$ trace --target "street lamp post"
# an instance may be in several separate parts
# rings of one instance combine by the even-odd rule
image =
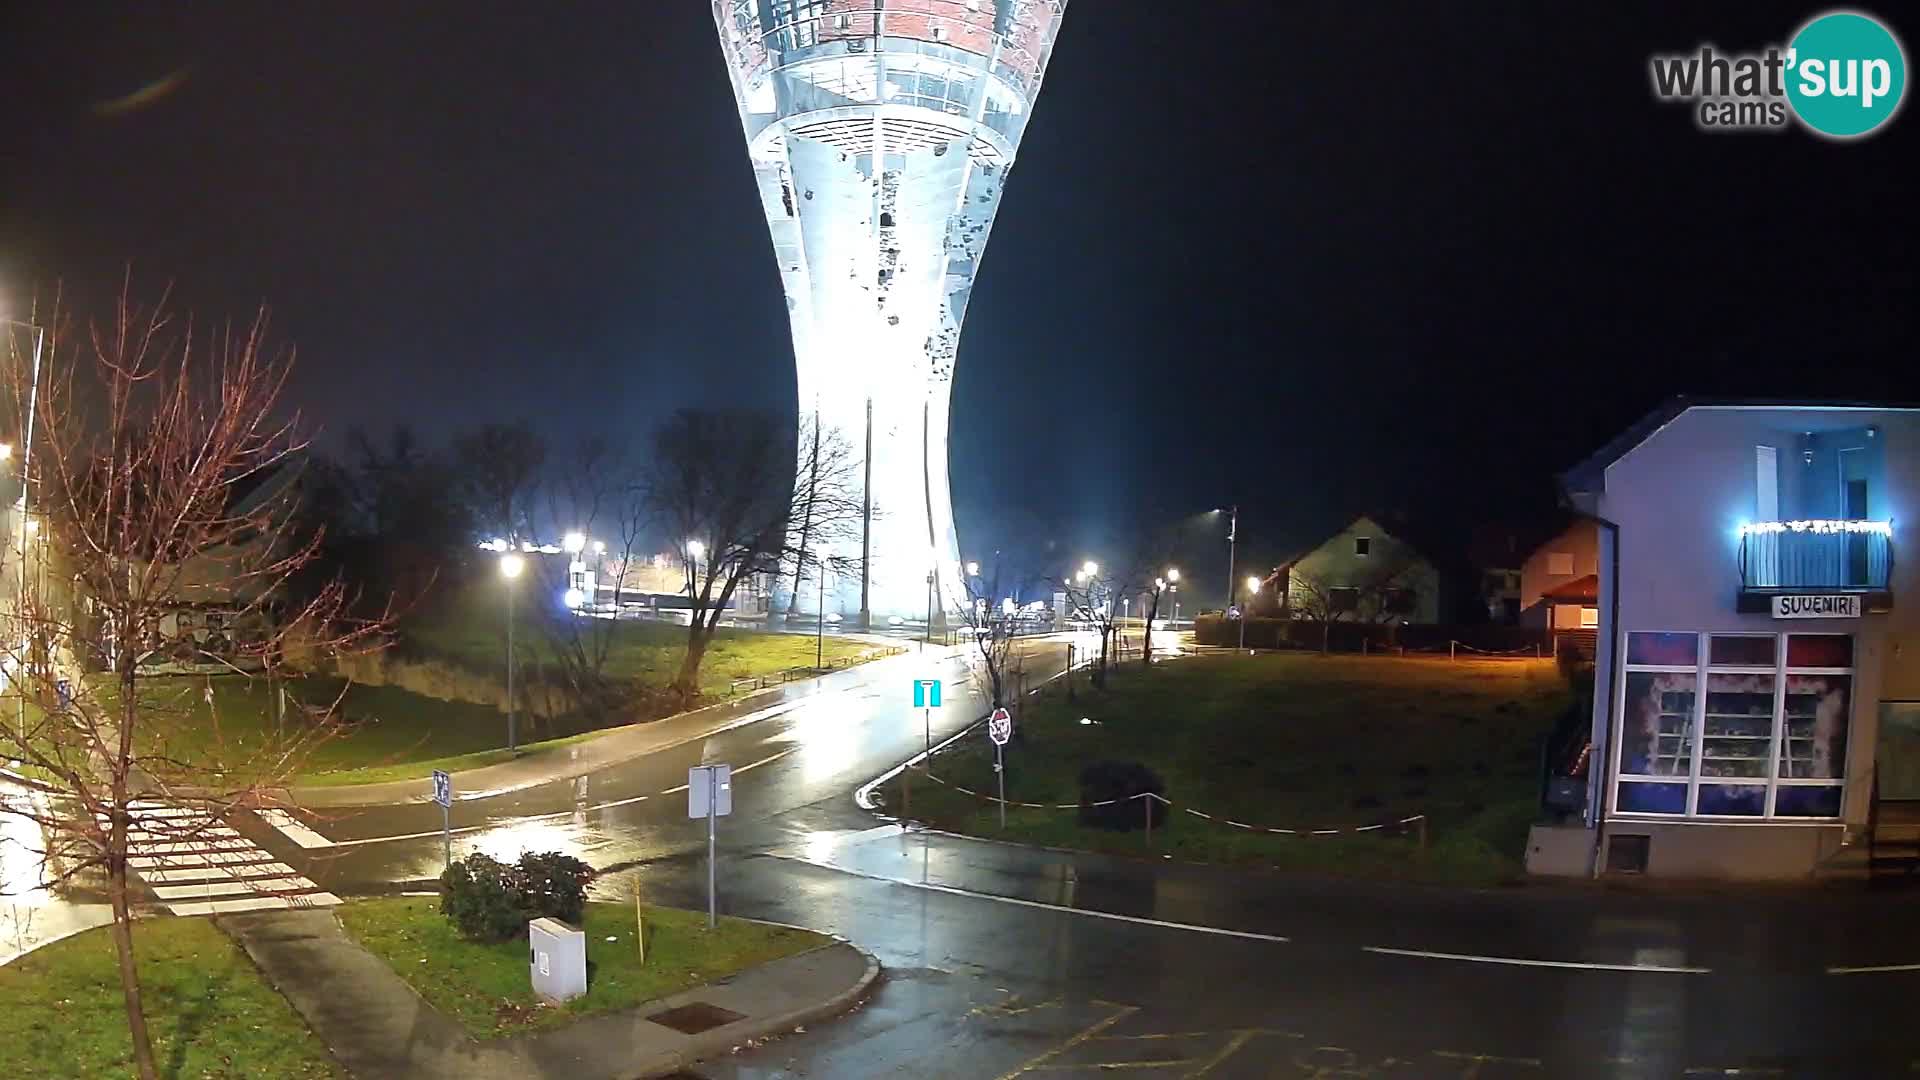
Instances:
[[[1231,607],[1235,581],[1237,528],[1238,507],[1235,503],[1230,509],[1229,550],[1228,583],[1229,581],[1228,602]]]
[[[828,565],[823,561],[821,565],[818,584],[819,600],[817,616],[816,649],[816,671],[824,668],[824,610],[826,601]]]
[[[38,383],[42,362],[45,330],[36,324],[0,318],[0,326],[8,327],[10,345],[12,327],[21,327],[31,331],[33,338],[29,396],[23,428],[20,481],[21,489],[17,501],[19,566],[16,571],[19,576],[16,614],[21,626],[21,646],[12,677],[20,696],[19,723],[23,738],[27,729],[26,706],[27,690],[20,680],[25,671],[31,643],[27,617],[28,576],[26,567],[31,455],[37,410]],[[12,457],[10,445],[6,457]]]
[[[500,560],[500,569],[504,582],[504,590],[506,595],[507,659],[508,748],[510,752],[517,751],[516,703],[514,686],[515,662],[514,633],[514,583],[524,569],[524,557],[514,553],[505,553]]]

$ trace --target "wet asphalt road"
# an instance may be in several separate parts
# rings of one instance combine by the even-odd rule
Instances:
[[[1471,892],[1343,882],[1039,851],[887,827],[853,805],[851,790],[921,747],[921,718],[902,702],[927,662],[908,657],[843,674],[746,711],[763,719],[579,780],[456,805],[456,848],[513,856],[524,848],[568,850],[611,872],[595,891],[697,908],[704,903],[704,824],[686,820],[686,767],[708,760],[735,765],[735,815],[722,825],[722,910],[841,933],[877,954],[889,973],[870,1003],[850,1017],[694,1069],[703,1078],[1323,1077],[1920,1076],[1920,904],[1914,895],[1727,889],[1714,894],[1635,894],[1574,887]],[[365,894],[422,882],[440,870],[439,809],[416,805],[334,813],[315,824],[335,845],[302,851],[276,832],[261,838],[336,892]],[[934,740],[962,728],[980,709],[962,662],[943,663],[949,706],[934,717]],[[1034,678],[1059,671],[1064,650],[1057,644],[1035,644]],[[1850,971],[1883,965],[1916,965],[1916,971]]]

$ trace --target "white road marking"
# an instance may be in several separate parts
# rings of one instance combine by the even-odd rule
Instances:
[[[163,900],[197,899],[208,900],[219,898],[248,896],[316,889],[315,883],[301,875],[244,879],[210,880],[197,884],[150,886],[153,892]]]
[[[302,848],[309,849],[332,846],[333,841],[305,824],[286,811],[279,809],[267,809],[258,812],[258,816],[292,840]]]
[[[1826,973],[1832,975],[1906,972],[1920,971],[1920,963],[1864,966],[1830,966],[1826,968]]]
[[[885,883],[953,895],[1073,915],[1221,936],[1286,944],[1292,939],[1283,936],[1118,914],[1091,909],[1076,908],[1025,899],[971,891],[950,886],[899,879],[855,871],[828,863],[792,856],[769,853],[769,857],[802,863]]]
[[[750,764],[733,769],[731,774],[738,775],[788,756],[798,751],[800,747],[793,747]],[[676,790],[685,790],[685,786]]]
[[[1365,946],[1363,951],[1386,955],[1514,966],[1670,974],[1708,974],[1711,969],[1703,967],[1604,963],[1545,960]]]
[[[137,808],[136,818],[151,822],[130,834],[127,863],[169,911],[177,916],[335,905],[341,899],[294,871],[262,848],[201,812],[182,807],[144,804]]]

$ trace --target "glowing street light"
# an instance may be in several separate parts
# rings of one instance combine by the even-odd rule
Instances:
[[[1180,579],[1180,572],[1177,568],[1171,567],[1166,570],[1165,576],[1166,580],[1170,582],[1177,583]]]
[[[1251,606],[1252,597],[1259,592],[1261,585],[1261,579],[1256,576],[1250,576],[1246,579],[1247,607]],[[1239,647],[1245,649],[1245,632],[1248,614],[1248,610],[1242,610],[1240,620]]]
[[[508,748],[510,752],[517,750],[517,728],[515,710],[514,685],[515,654],[514,643],[514,583],[521,575],[525,567],[525,557],[514,553],[501,554],[499,562],[500,572],[505,583],[507,623],[507,700],[508,704],[507,723]]]
[[[562,545],[565,552],[569,554],[579,554],[586,546],[587,540],[583,533],[576,531],[567,533],[564,537]]]
[[[688,540],[685,546],[688,554],[696,561],[703,557],[705,553],[705,545],[698,540]]]
[[[1099,567],[1096,562],[1089,560],[1083,564],[1082,571],[1089,577],[1097,576]]]
[[[980,573],[980,564],[977,562],[969,562],[966,567],[967,574],[971,577],[978,577]]]

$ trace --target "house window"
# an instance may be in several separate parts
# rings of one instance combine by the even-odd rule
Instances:
[[[1616,739],[1617,784],[1613,809],[1619,813],[1719,819],[1833,819],[1840,815],[1851,704],[1853,641],[1848,635],[1629,633]]]
[[[1358,557],[1367,557],[1370,553],[1371,537],[1354,537],[1354,554]]]
[[[1598,608],[1593,606],[1583,606],[1580,610],[1580,628],[1585,629],[1597,629],[1599,624],[1599,615]]]
[[[1547,572],[1550,576],[1572,576],[1574,572],[1573,556],[1569,552],[1549,552]]]

